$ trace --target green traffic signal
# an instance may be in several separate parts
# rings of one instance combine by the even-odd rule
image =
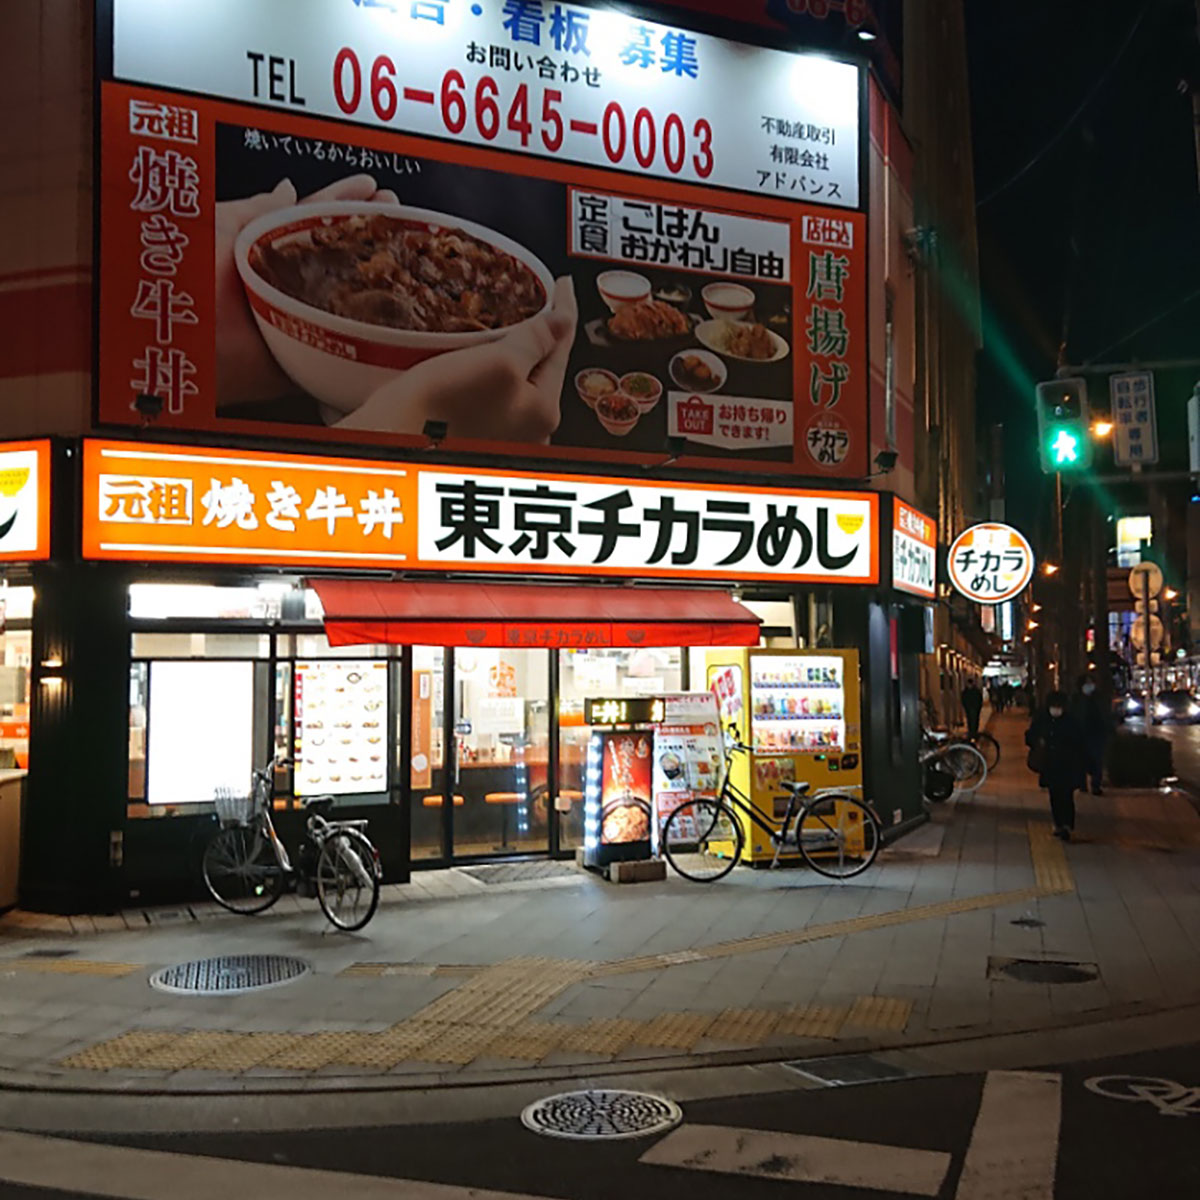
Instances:
[[[1052,463],[1059,468],[1078,464],[1080,456],[1080,442],[1078,436],[1066,428],[1059,428],[1055,433],[1049,449]]]

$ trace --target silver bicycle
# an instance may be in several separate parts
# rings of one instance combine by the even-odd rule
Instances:
[[[953,778],[952,793],[974,793],[983,785],[988,775],[988,765],[984,754],[969,741],[957,739],[945,731],[923,730],[923,743],[919,761],[929,779],[929,767],[939,768]],[[947,799],[947,795],[932,795],[930,799]]]
[[[299,894],[316,897],[328,920],[339,929],[355,932],[369,923],[378,906],[382,875],[379,854],[366,835],[367,820],[333,821],[328,818],[334,802],[332,795],[305,799],[306,837],[299,850],[296,868],[275,829],[271,814],[271,783],[274,763],[254,771],[249,796],[219,790],[214,802],[221,827],[210,839],[203,854],[202,871],[207,890],[219,904],[233,912],[250,915],[268,910],[282,895],[289,880],[294,880]]]

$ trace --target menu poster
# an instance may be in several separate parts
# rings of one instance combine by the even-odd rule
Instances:
[[[709,686],[718,703],[722,724],[727,724],[740,722],[743,709],[743,692],[742,669],[739,665],[709,667],[708,678]]]
[[[657,843],[665,820],[675,808],[691,799],[716,796],[720,789],[721,759],[722,748],[716,698],[712,692],[663,697],[664,722],[656,727],[654,745],[654,776],[655,836]]]
[[[378,661],[316,661],[296,662],[294,694],[295,795],[380,793],[387,788],[388,705],[387,662]]]
[[[652,736],[644,732],[603,733],[603,750],[601,788],[601,842],[606,845],[623,844],[647,840],[650,835],[650,802],[652,777]]]

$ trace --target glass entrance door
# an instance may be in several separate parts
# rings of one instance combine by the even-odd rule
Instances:
[[[442,860],[548,852],[550,842],[551,801],[548,783],[550,720],[549,689],[550,652],[545,650],[517,649],[414,647],[411,710],[411,767],[412,859]]]

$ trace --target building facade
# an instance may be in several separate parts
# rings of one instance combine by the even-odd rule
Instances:
[[[275,809],[286,838],[298,831],[302,796],[332,790],[346,812],[369,817],[389,878],[478,856],[573,853],[582,842],[586,700],[709,689],[721,636],[721,598],[757,619],[764,649],[855,652],[862,717],[785,710],[758,750],[818,784],[860,779],[890,831],[921,819],[918,695],[945,691],[952,635],[936,579],[936,554],[972,511],[971,361],[977,332],[968,132],[920,81],[945,66],[963,88],[961,20],[904,28],[903,106],[898,51],[877,13],[819,37],[738,6],[659,6],[633,18],[598,6],[528,6],[523,23],[494,3],[471,19],[443,2],[363,7],[308,0],[325,20],[258,43],[260,13],[235,30],[217,25],[204,6],[54,1],[5,11],[6,44],[25,48],[5,75],[3,299],[14,336],[0,358],[0,435],[39,441],[46,558],[16,551],[7,577],[28,681],[11,717],[27,724],[20,897],[28,906],[68,912],[196,891],[198,854],[213,827],[211,792],[277,755]]]

